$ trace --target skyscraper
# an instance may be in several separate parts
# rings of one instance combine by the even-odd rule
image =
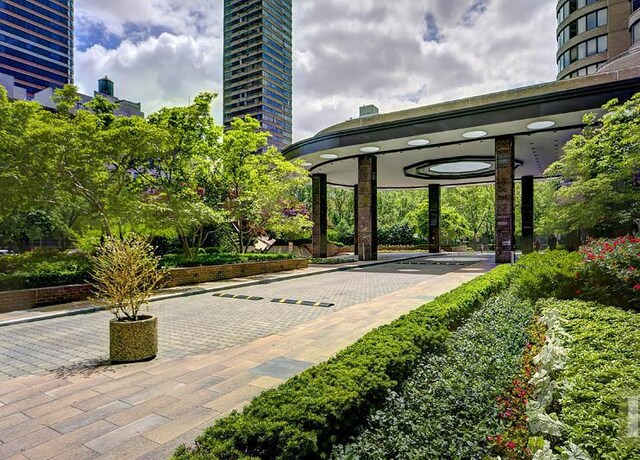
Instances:
[[[292,138],[292,0],[225,0],[224,5],[224,123],[228,126],[233,118],[249,115],[259,120],[263,128],[272,134],[269,144],[281,149],[291,144]]]
[[[0,73],[9,75],[15,78],[15,85],[25,89],[30,96],[48,87],[58,88],[73,81],[73,28],[74,0],[0,0]]]
[[[608,62],[627,52],[631,47],[635,21],[639,19],[639,14],[632,15],[632,9],[637,10],[640,6],[640,0],[559,0],[557,4],[558,80],[593,74]]]

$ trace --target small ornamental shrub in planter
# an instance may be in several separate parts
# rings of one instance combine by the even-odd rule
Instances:
[[[93,260],[94,265],[93,274],[96,297],[115,317],[110,323],[110,360],[115,363],[140,361],[153,359],[157,353],[157,319],[153,316],[140,314],[153,291],[160,287],[166,275],[164,270],[159,269],[159,259],[153,255],[153,247],[140,236],[132,235],[123,239],[109,238],[98,248]]]
[[[581,248],[580,252],[584,261],[575,275],[579,283],[578,295],[586,299],[599,301],[606,304],[628,308],[640,309],[640,238],[630,236],[626,236],[611,240],[593,240]]]

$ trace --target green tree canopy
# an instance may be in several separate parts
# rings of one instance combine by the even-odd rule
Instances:
[[[640,93],[621,105],[616,99],[603,106],[605,114],[599,118],[596,114],[586,115],[584,119],[586,126],[581,134],[576,136],[564,146],[564,156],[546,171],[547,176],[559,176],[563,182],[555,194],[555,204],[551,211],[553,220],[559,230],[570,231],[580,229],[589,229],[594,233],[607,233],[616,228],[629,228],[640,215]]]

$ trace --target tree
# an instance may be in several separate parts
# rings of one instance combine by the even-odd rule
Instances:
[[[134,170],[140,192],[145,193],[145,203],[153,217],[174,229],[181,242],[185,255],[192,257],[205,240],[207,235],[206,228],[223,221],[224,217],[218,206],[219,198],[214,185],[214,179],[221,169],[220,150],[220,140],[222,133],[222,127],[216,125],[211,114],[211,103],[215,95],[211,93],[203,93],[198,95],[191,106],[164,108],[149,117],[149,124],[159,130],[161,141],[153,145],[136,159]],[[121,133],[114,133],[115,138],[122,138]]]
[[[555,204],[551,211],[557,229],[567,231],[582,229],[590,229],[592,233],[608,233],[617,228],[628,229],[640,215],[640,92],[622,105],[615,99],[602,107],[605,113],[600,119],[594,114],[589,114],[584,117],[585,128],[581,134],[576,136],[565,145],[563,157],[547,169],[546,175],[562,177],[562,186],[555,192]]]
[[[20,101],[12,102],[8,100],[7,93],[4,87],[0,84],[0,165],[0,193],[3,197],[0,201],[0,222],[22,212],[29,212],[35,210],[39,203],[50,201],[51,191],[50,157],[42,157],[33,153],[32,145],[26,135],[27,131],[34,120],[48,116],[37,103],[33,102]]]
[[[233,242],[238,252],[245,252],[254,243],[256,238],[269,232],[276,234],[291,233],[296,222],[302,227],[310,227],[309,219],[302,212],[302,204],[293,198],[293,192],[299,189],[307,180],[307,171],[296,162],[288,162],[276,148],[266,147],[269,134],[261,130],[259,121],[249,117],[233,120],[230,128],[224,133],[221,148],[221,165],[220,174],[216,176],[219,183],[218,187],[226,193],[222,203],[227,214],[229,239]]]
[[[471,233],[473,240],[478,242],[482,235],[492,236],[494,232],[495,212],[495,194],[493,186],[485,185],[480,185],[476,186],[459,187],[443,189],[443,203],[463,216]]]

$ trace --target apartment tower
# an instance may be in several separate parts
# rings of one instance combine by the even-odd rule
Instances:
[[[25,89],[28,97],[46,88],[58,88],[73,82],[74,4],[73,0],[0,0],[0,73],[14,77],[16,86]]]
[[[224,0],[224,122],[227,127],[233,118],[249,115],[259,120],[264,130],[271,132],[270,145],[282,149],[292,143],[292,0]]]
[[[593,74],[606,65],[628,53],[634,41],[640,41],[640,0],[559,0],[557,4],[558,80]]]

